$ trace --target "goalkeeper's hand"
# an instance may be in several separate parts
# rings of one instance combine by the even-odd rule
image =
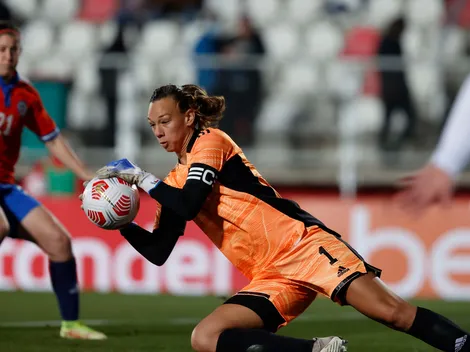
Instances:
[[[119,160],[110,162],[105,166],[100,169],[96,172],[96,176],[102,179],[116,177],[120,178],[125,181],[131,184],[134,184],[148,193],[155,187],[156,187],[161,180],[155,176],[150,173],[143,170],[139,167],[126,159],[121,159]]]

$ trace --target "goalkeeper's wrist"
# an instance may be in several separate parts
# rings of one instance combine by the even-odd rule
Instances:
[[[158,186],[158,184],[162,181],[155,176],[149,173],[148,172],[139,182],[138,187],[144,190],[145,192],[150,193],[151,190]]]

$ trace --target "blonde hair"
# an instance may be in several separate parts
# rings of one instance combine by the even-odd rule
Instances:
[[[173,97],[177,103],[180,110],[183,113],[190,109],[194,110],[197,124],[199,129],[205,129],[209,127],[218,127],[218,123],[223,117],[223,113],[225,110],[225,98],[221,96],[214,96],[208,95],[206,91],[197,85],[188,84],[180,87],[175,85],[166,85],[155,89],[151,97],[150,102],[154,102],[167,97]]]

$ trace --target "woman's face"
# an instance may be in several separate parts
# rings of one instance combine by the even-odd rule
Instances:
[[[190,110],[186,112],[181,112],[176,101],[173,97],[166,97],[150,103],[148,113],[148,121],[156,138],[157,138],[160,144],[166,151],[180,153],[182,150],[188,134],[194,130],[194,112]]]

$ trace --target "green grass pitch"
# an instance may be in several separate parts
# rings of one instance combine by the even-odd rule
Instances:
[[[109,339],[105,341],[69,341],[58,338],[58,312],[54,295],[50,293],[0,292],[0,352],[36,351],[34,352],[64,351],[76,352],[83,351],[127,351],[131,352],[144,351],[181,352],[191,351],[190,344],[190,336],[192,329],[199,320],[214,309],[223,300],[213,297],[177,297],[161,295],[154,296],[86,293],[82,295],[82,319],[108,334]],[[424,351],[432,351],[432,349],[408,336],[391,330],[365,318],[348,307],[340,307],[325,299],[318,299],[303,315],[288,326],[280,330],[280,334],[306,338],[329,335],[340,335],[349,340],[349,351]],[[470,302],[419,301],[415,303],[425,306],[447,316],[465,328],[470,330]]]

